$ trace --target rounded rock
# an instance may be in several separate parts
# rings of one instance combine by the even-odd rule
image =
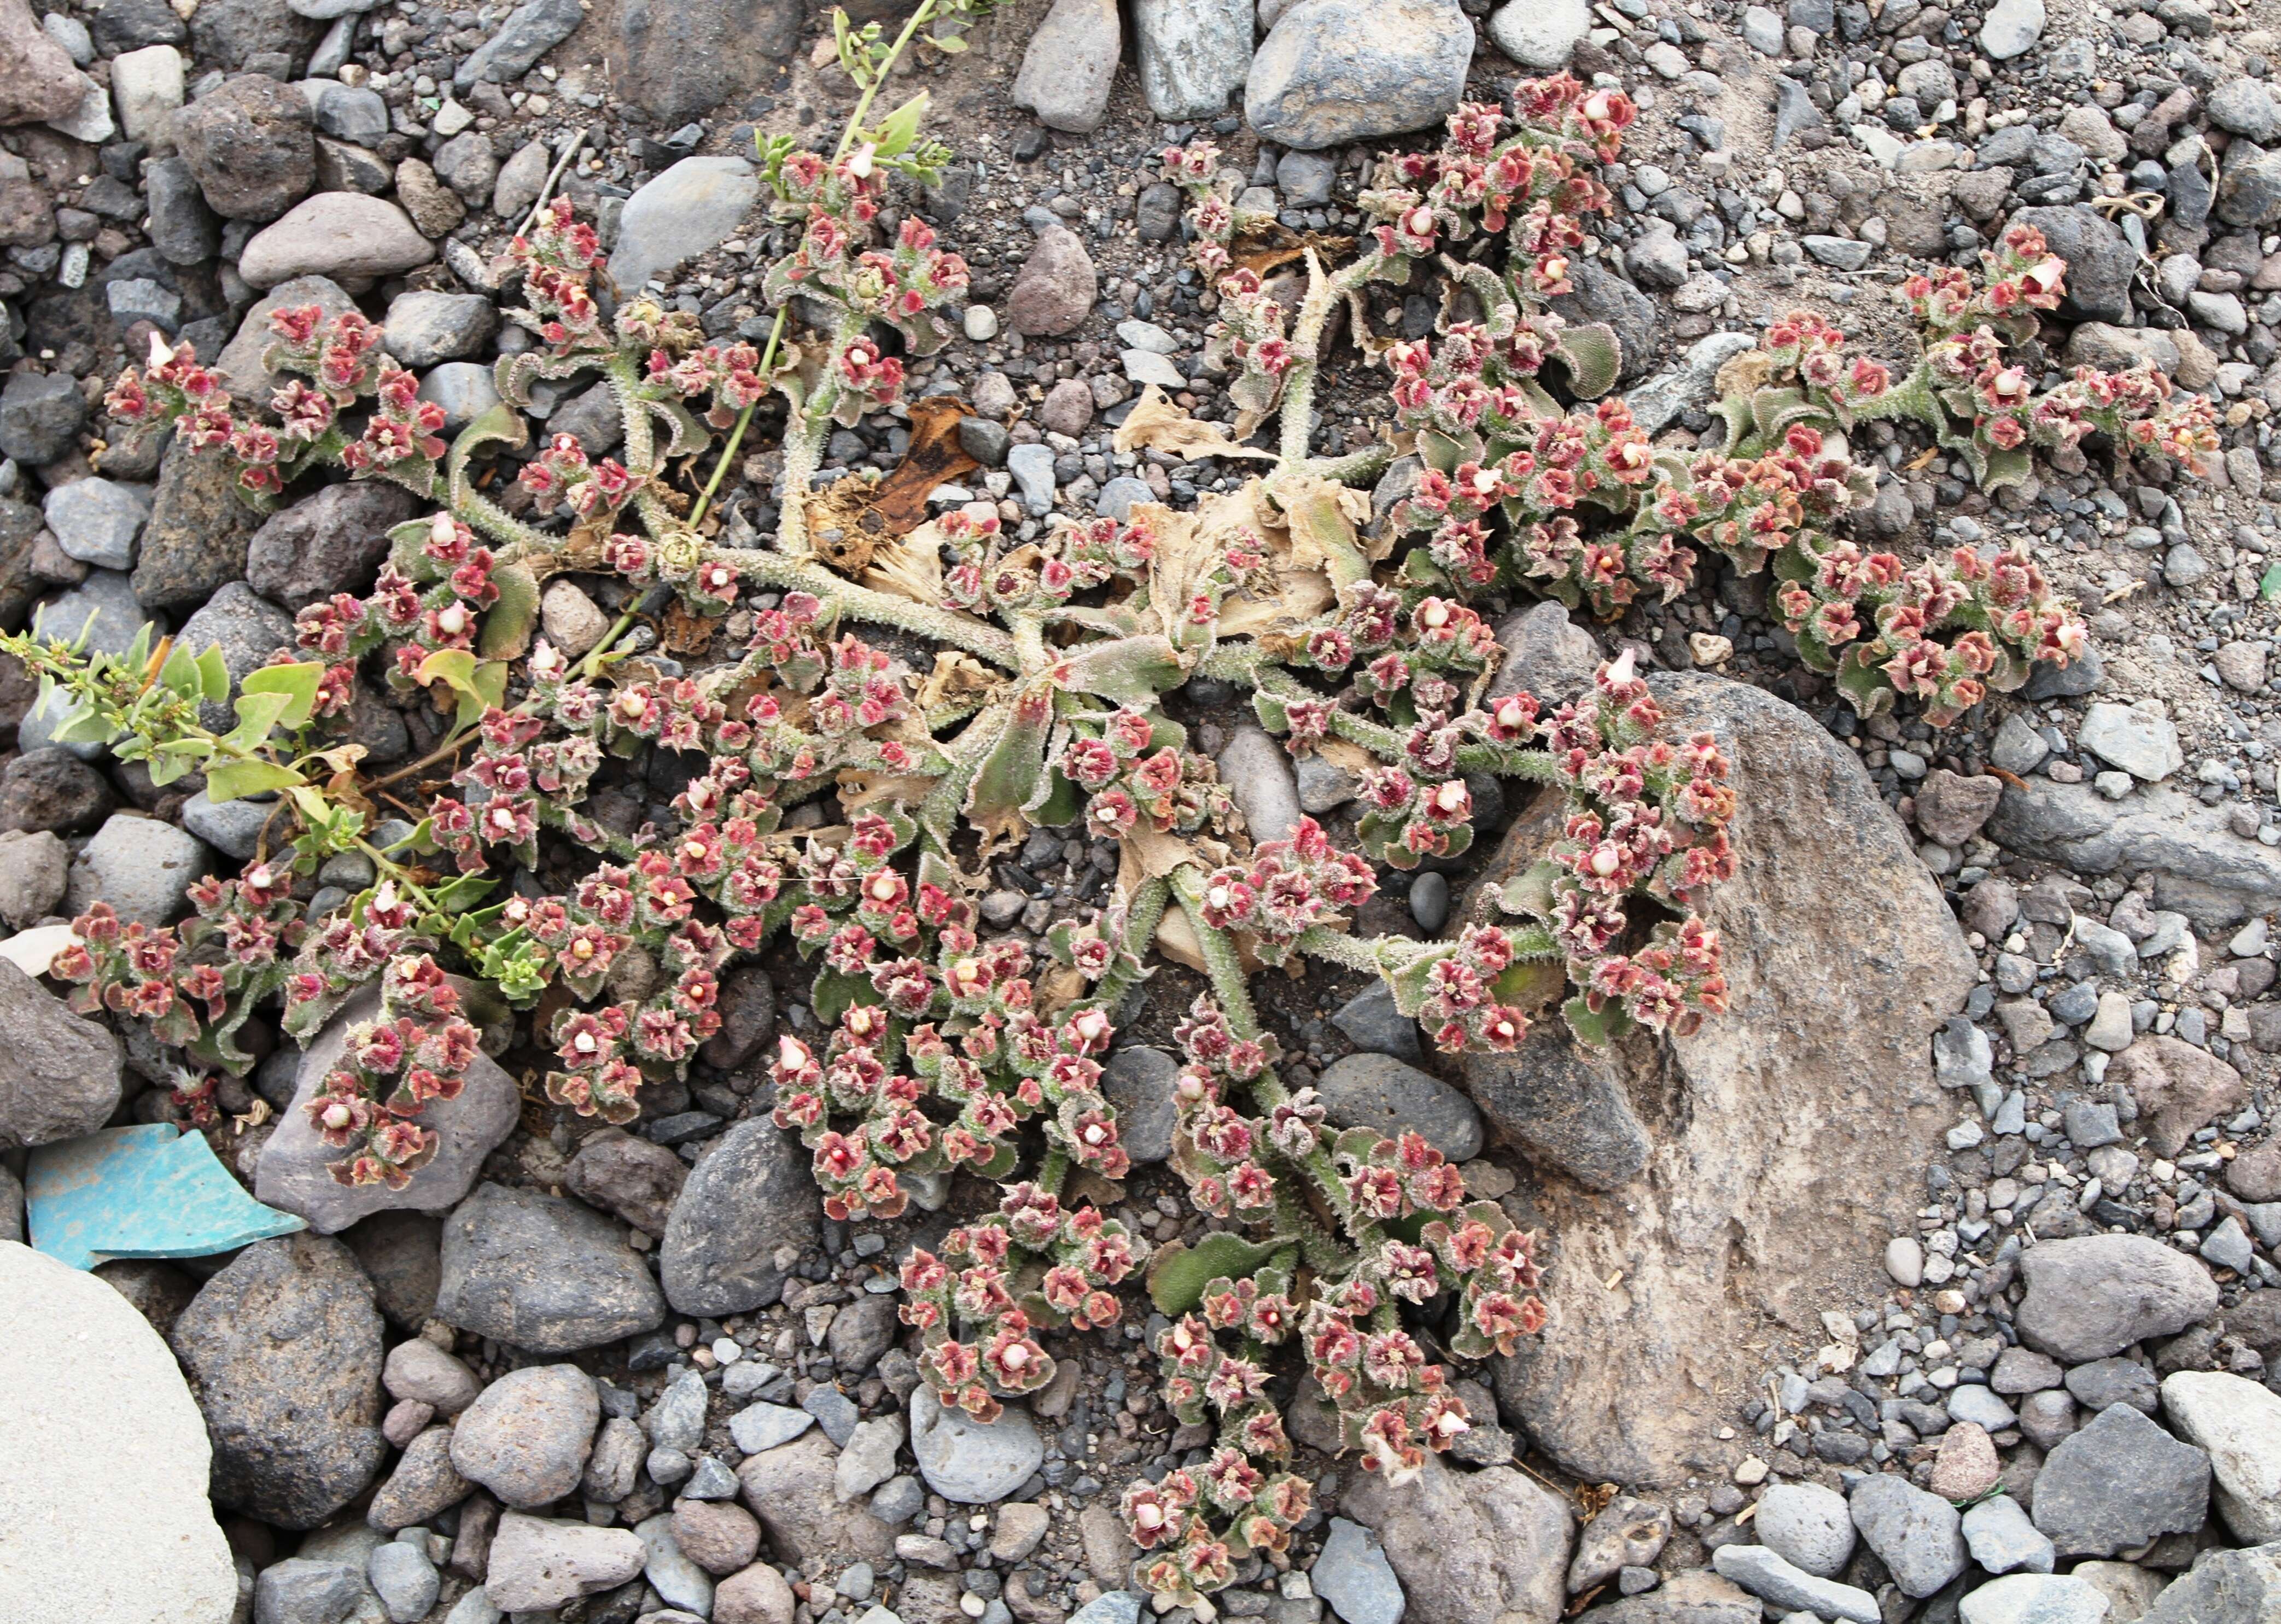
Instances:
[[[575,1365],[557,1365],[514,1370],[483,1389],[460,1416],[454,1431],[451,1453],[453,1466],[464,1476],[491,1490],[505,1505],[525,1510],[550,1504],[578,1489],[599,1419],[599,1396],[592,1379]]]

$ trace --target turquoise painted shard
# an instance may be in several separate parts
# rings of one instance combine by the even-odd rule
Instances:
[[[220,1164],[203,1135],[159,1124],[110,1129],[32,1150],[24,1180],[31,1243],[35,1249],[82,1270],[115,1258],[175,1258],[212,1255],[305,1228],[305,1220],[257,1203]]]

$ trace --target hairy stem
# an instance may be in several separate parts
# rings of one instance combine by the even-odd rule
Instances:
[[[1232,1030],[1239,1039],[1256,1039],[1261,1031],[1236,945],[1228,934],[1208,923],[1204,915],[1203,875],[1195,865],[1184,864],[1171,877],[1173,888],[1198,940],[1212,988]]]
[[[707,559],[726,563],[747,578],[763,585],[809,592],[856,618],[905,630],[960,648],[1010,672],[1021,669],[1020,653],[1012,637],[971,617],[932,605],[918,603],[854,584],[811,561],[788,557],[772,549],[708,549]]]
[[[1306,464],[1306,471],[1313,476],[1351,485],[1376,478],[1394,460],[1394,447],[1382,443],[1361,451],[1337,457],[1314,457]]]
[[[1130,968],[1123,957],[1117,961],[1096,986],[1093,999],[1113,1015],[1131,987],[1148,973],[1141,962],[1149,950],[1171,896],[1169,883],[1160,877],[1144,881],[1129,903],[1124,946],[1130,959]]]

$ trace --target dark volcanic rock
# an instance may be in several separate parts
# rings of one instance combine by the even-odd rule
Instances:
[[[0,1028],[9,1039],[0,1054],[0,1150],[18,1149],[78,1137],[102,1127],[120,1102],[121,1051],[120,1041],[109,1030],[77,1014],[13,963],[0,961]]]
[[[764,1117],[738,1122],[723,1134],[690,1176],[674,1206],[661,1251],[661,1275],[667,1297],[681,1313],[716,1316],[775,1303],[782,1294],[785,1272],[774,1259],[778,1248],[812,1244],[817,1233],[821,1204],[803,1153],[795,1141]]]
[[[445,1225],[436,1314],[448,1324],[537,1353],[554,1354],[596,1347],[658,1326],[665,1318],[665,1302],[641,1258],[626,1246],[622,1232],[609,1219],[573,1201],[484,1182],[453,1211]]]
[[[331,484],[266,520],[251,537],[246,561],[247,581],[261,595],[294,611],[342,592],[360,596],[369,592],[389,547],[388,530],[414,516],[420,505],[411,492],[399,485],[375,480]]]
[[[769,82],[774,65],[790,58],[797,47],[804,8],[801,0],[629,0],[622,9],[613,87],[616,95],[646,110],[661,127],[673,127],[700,117],[733,97]]]
[[[166,453],[132,580],[136,599],[148,609],[196,608],[229,583],[244,578],[249,545],[261,516],[240,498],[228,459],[219,455],[195,455],[178,439]]]
[[[98,827],[118,806],[117,798],[101,774],[63,746],[50,746],[29,751],[9,761],[0,770],[0,829],[25,831],[50,831],[60,834],[86,833]]]
[[[382,1323],[370,1287],[347,1248],[334,1240],[298,1233],[250,1246],[207,1283],[176,1323],[170,1341],[204,1412],[213,1448],[213,1491],[216,1502],[287,1529],[321,1526],[375,1480],[387,1450],[381,1434]]]
[[[274,220],[310,191],[315,182],[313,115],[306,97],[298,89],[259,73],[237,77],[176,114],[173,128],[180,155],[197,181],[208,205],[225,219],[259,221]]]

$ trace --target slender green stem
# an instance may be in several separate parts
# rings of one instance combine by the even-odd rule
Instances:
[[[1064,1183],[1071,1166],[1071,1159],[1067,1152],[1058,1148],[1052,1148],[1043,1158],[1034,1181],[1044,1193],[1058,1195]]]
[[[705,517],[725,473],[731,465],[758,406],[757,401],[741,410],[714,470],[692,509],[688,523],[693,530]],[[757,374],[764,379],[770,375],[788,321],[790,307],[789,302],[778,308],[761,358]]]

